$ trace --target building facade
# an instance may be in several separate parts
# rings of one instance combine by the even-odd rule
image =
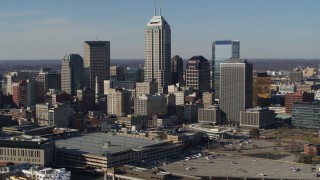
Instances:
[[[148,119],[151,119],[153,114],[163,113],[167,113],[167,103],[166,98],[163,94],[159,95],[145,95],[146,94],[136,97],[134,104],[134,114],[139,115],[147,115]]]
[[[304,144],[304,154],[306,155],[319,156],[320,152],[320,145],[318,144]]]
[[[290,77],[290,82],[295,83],[301,83],[303,80],[303,71],[300,69],[294,68],[296,69],[293,69],[290,73],[289,79]]]
[[[44,98],[45,94],[43,84],[38,82],[38,81],[32,79],[29,79],[26,81],[27,85],[27,106],[29,107],[33,106],[38,103],[42,103],[44,102]]]
[[[236,60],[230,59],[228,62],[220,64],[220,109],[222,113],[222,123],[234,126],[239,124],[240,118],[240,111],[244,111],[244,110],[252,107],[252,89],[253,81],[252,83],[253,73],[253,65],[245,60],[239,59],[241,60]]]
[[[61,74],[58,73],[51,70],[53,69],[50,68],[41,68],[41,69],[36,79],[38,82],[42,82],[43,83],[44,91],[48,91],[50,89],[61,89]]]
[[[170,26],[166,20],[162,16],[158,16],[154,15],[148,23],[145,29],[145,56],[144,79],[145,81],[156,80],[158,83],[158,93],[167,93],[168,86],[171,81],[170,73],[171,73],[170,67],[171,65],[171,31]]]
[[[97,75],[98,79],[99,89],[100,93],[103,93],[103,81],[105,80],[109,80],[110,78],[110,41],[85,41],[84,44],[84,76],[85,74],[84,82],[85,86],[89,87],[91,89],[95,89],[95,78]]]
[[[86,88],[81,89],[83,90],[77,90],[77,99],[81,106],[81,108],[83,112],[87,112],[91,110],[94,110],[96,106],[95,101],[95,94],[94,90],[84,87]]]
[[[111,66],[110,69],[110,79],[112,79],[120,81],[124,81],[125,79],[125,68],[122,66]]]
[[[185,72],[186,80],[186,85],[187,87],[191,87],[199,93],[197,94],[201,96],[203,92],[211,91],[210,90],[210,67],[208,60],[206,59],[202,56],[194,56],[189,59],[189,60],[186,66],[186,74]]]
[[[213,42],[212,47],[212,88],[215,93],[217,98],[219,98],[220,94],[220,63],[221,63],[229,59],[239,59],[240,57],[240,41],[236,40],[218,40]]]
[[[198,121],[199,123],[208,124],[218,125],[220,121],[220,110],[218,106],[209,106],[202,108],[198,109]]]
[[[144,94],[152,94],[150,95],[157,93],[158,91],[158,82],[154,81],[149,81],[151,82],[137,82],[136,85],[136,97],[140,96]]]
[[[248,127],[263,128],[273,125],[275,122],[275,112],[274,110],[270,110],[267,108],[250,108],[243,111],[241,111],[240,114],[240,126],[244,127]]]
[[[297,102],[292,104],[292,122],[293,126],[300,128],[310,129],[317,130],[320,128],[320,120],[319,122],[320,116],[320,103],[313,103],[315,102],[309,103]]]
[[[83,58],[78,54],[66,54],[62,60],[61,75],[61,90],[64,91],[72,96],[76,96],[76,91],[83,88],[84,80],[84,73]]]
[[[125,80],[128,81],[143,82],[144,80],[144,70],[142,69],[127,69],[125,73]]]
[[[204,106],[205,107],[209,107],[215,104],[215,96],[213,92],[204,92],[202,95],[202,102]]]
[[[107,113],[110,115],[122,116],[130,113],[131,107],[131,96],[129,91],[122,89],[111,89],[108,95],[107,96]]]
[[[184,109],[184,122],[187,123],[197,123],[198,121],[198,109],[203,108],[203,104],[199,104],[193,103],[195,104],[185,104]]]
[[[125,81],[109,80],[104,80],[104,94],[107,95],[109,93],[110,89],[128,89],[126,90],[134,89],[136,88],[136,84],[135,81]]]
[[[183,59],[177,55],[175,55],[171,60],[171,84],[175,84],[177,83],[184,84],[183,73]]]
[[[295,93],[297,90],[297,86],[293,84],[283,84],[279,86],[279,93],[284,94],[291,93]]]
[[[271,76],[266,73],[263,73],[255,72],[253,76],[253,107],[260,106],[268,106],[270,105],[271,91]]]
[[[12,85],[15,81],[16,83],[17,77],[17,72],[11,72],[11,73],[5,76],[6,82],[6,86],[5,90],[6,88],[6,93],[4,94],[10,95],[8,94],[12,94]]]
[[[25,81],[21,81],[17,83],[12,83],[12,93],[13,101],[17,107],[27,106],[27,82]]]
[[[68,127],[70,126],[71,118],[71,111],[69,106],[65,104],[60,104],[58,103],[52,106],[47,103],[48,104],[36,104],[36,121],[37,119],[39,125],[46,126]]]
[[[181,154],[182,150],[181,143],[177,142],[167,141],[160,140],[160,142],[150,138],[130,136],[131,135],[118,135],[108,136],[103,133],[90,133],[82,136],[70,138],[66,140],[60,140],[56,141],[57,153],[57,161],[63,164],[83,167],[88,166],[104,169],[119,166],[126,164],[133,164],[164,159],[167,157],[176,157]]]
[[[313,102],[314,100],[314,93],[300,92],[295,92],[297,93],[287,94],[285,96],[285,111],[288,115],[289,114],[292,112],[292,104],[296,102]]]
[[[146,115],[139,115],[129,114],[126,116],[122,116],[118,117],[118,123],[121,125],[126,125],[124,126],[130,129],[133,130],[133,129],[138,130],[146,128],[146,127],[148,123],[148,119]]]
[[[14,163],[15,164],[26,164],[24,163],[34,164],[42,166],[46,166],[50,165],[55,162],[55,143],[45,138],[36,138],[31,136],[21,135],[23,136],[13,137],[9,139],[0,139],[0,164]]]

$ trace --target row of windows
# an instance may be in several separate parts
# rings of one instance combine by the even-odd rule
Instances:
[[[16,156],[33,157],[40,157],[40,151],[31,150],[27,150],[13,149],[0,149],[0,155],[9,156]]]
[[[40,163],[40,159],[26,158],[21,158],[9,157],[5,156],[7,157],[1,157],[0,155],[0,160],[5,161],[11,161],[16,162],[16,161],[20,162],[24,161],[22,162],[27,162]]]

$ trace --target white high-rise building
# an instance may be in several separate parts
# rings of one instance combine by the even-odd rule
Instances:
[[[110,88],[109,93],[107,96],[107,111],[109,115],[113,115],[120,116],[124,115],[129,114],[131,106],[130,97],[131,93],[129,91],[122,89],[116,90],[118,89],[111,89]]]
[[[168,86],[171,81],[170,71],[171,61],[171,31],[170,26],[164,18],[160,15],[158,16],[155,14],[148,23],[145,29],[145,58],[144,77],[145,81],[152,80],[156,80],[158,83],[158,93],[167,93],[168,89]]]
[[[158,83],[153,81],[149,82],[137,82],[136,85],[136,97],[141,96],[143,94],[154,94],[158,92]]]

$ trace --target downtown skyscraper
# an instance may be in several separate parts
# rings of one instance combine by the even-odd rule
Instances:
[[[216,99],[217,98],[219,98],[220,92],[220,64],[229,59],[239,59],[240,57],[240,41],[236,40],[218,40],[213,42],[212,47],[212,89],[214,90]]]
[[[145,29],[145,56],[144,79],[145,81],[156,80],[158,83],[158,92],[163,93],[168,93],[168,86],[171,81],[170,73],[171,73],[170,67],[171,63],[171,31],[170,26],[164,18],[160,15],[157,16],[155,12],[155,14],[148,23]]]
[[[234,126],[239,125],[240,119],[240,111],[244,111],[244,110],[252,107],[253,75],[253,65],[246,60],[238,59],[231,59],[223,63],[220,64],[220,108],[222,113],[221,115],[222,123]]]
[[[64,91],[72,96],[74,96],[77,94],[77,90],[79,90],[83,88],[84,74],[83,62],[83,58],[78,54],[66,54],[62,60],[61,75],[61,90]]]
[[[177,55],[175,55],[171,60],[171,84],[175,84],[177,83],[184,84],[183,73],[183,59]]]
[[[95,85],[96,75],[98,79],[99,91],[101,93],[103,93],[103,84],[104,80],[110,80],[110,41],[85,41],[84,44],[84,73],[85,77],[84,80],[85,86],[86,86],[91,89],[95,89]]]
[[[185,75],[186,77],[186,85],[187,87],[191,87],[198,92],[198,95],[202,96],[202,93],[210,91],[210,64],[207,59],[206,59],[202,56],[192,56],[188,61],[186,65]]]

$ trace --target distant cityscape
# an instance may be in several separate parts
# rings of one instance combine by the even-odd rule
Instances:
[[[83,41],[83,56],[74,53],[62,55],[60,60],[0,60],[0,129],[0,179],[59,179],[63,180],[76,179],[127,179],[253,179],[317,179],[320,175],[320,133],[320,59],[243,59],[241,55],[241,44],[240,40],[212,40],[212,58],[196,54],[191,57],[171,54],[171,27],[165,18],[156,12],[145,27],[145,59],[112,59],[110,53],[111,41]]]

